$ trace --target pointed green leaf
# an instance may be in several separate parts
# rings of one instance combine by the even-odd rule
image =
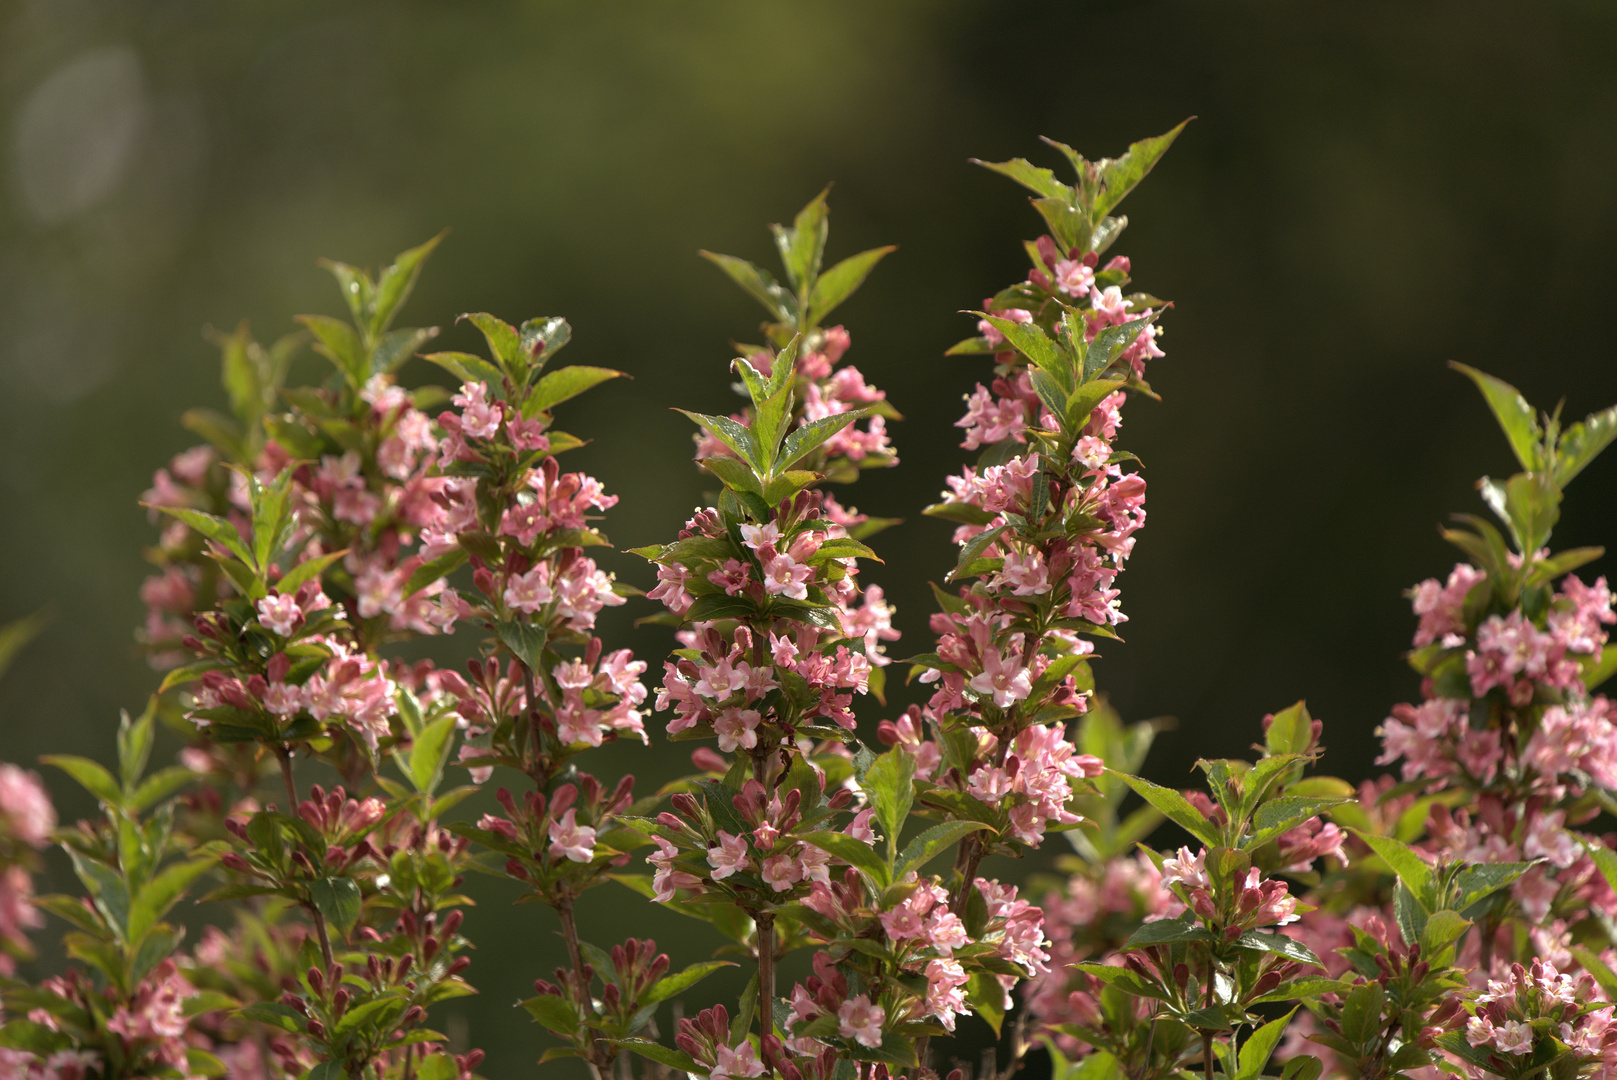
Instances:
[[[818,273],[828,233],[828,210],[826,200],[830,190],[829,185],[799,211],[790,230],[777,225],[770,226],[788,278],[794,288],[801,289],[804,283],[813,279]]]
[[[1025,159],[1019,158],[1004,162],[989,162],[971,158],[971,163],[978,165],[1005,176],[1043,197],[1062,200],[1070,204],[1075,196],[1074,190],[1058,180],[1051,170],[1033,165]]]
[[[771,467],[780,470],[789,469],[832,437],[856,421],[868,415],[868,410],[861,409],[825,417],[805,423],[788,435],[781,447],[778,457]]]
[[[223,519],[198,511],[180,507],[151,507],[178,519],[207,538],[224,547],[250,569],[256,569],[252,554],[235,526]]]
[[[677,973],[668,975],[661,979],[640,996],[639,1003],[643,1006],[662,1001],[683,991],[721,968],[738,966],[732,962],[715,960],[696,963]]]
[[[295,320],[313,332],[317,340],[315,351],[329,359],[356,391],[363,386],[369,375],[369,360],[363,355],[360,339],[352,326],[338,319],[322,315],[302,315]]]
[[[519,331],[519,340],[525,354],[536,367],[542,367],[571,340],[571,326],[563,317],[543,316],[524,321]]]
[[[1236,1080],[1255,1080],[1262,1075],[1275,1050],[1278,1046],[1297,1007],[1254,1031],[1240,1048],[1235,1076]]]
[[[1165,134],[1133,143],[1121,158],[1100,162],[1102,189],[1095,199],[1093,213],[1096,222],[1107,215],[1151,170],[1188,123],[1188,118]]]
[[[711,434],[738,456],[752,465],[758,473],[768,473],[768,466],[750,430],[742,424],[728,417],[696,413],[675,409]]]
[[[1563,488],[1617,437],[1617,406],[1589,415],[1584,421],[1570,425],[1560,438],[1554,469],[1554,480],[1557,486]]]
[[[511,377],[513,382],[520,385],[529,366],[528,356],[522,345],[516,328],[491,314],[480,312],[462,314],[459,319],[472,322],[482,333],[497,364]]]
[[[1532,472],[1538,468],[1539,445],[1542,435],[1534,411],[1515,387],[1495,377],[1463,364],[1451,361],[1449,366],[1466,375],[1476,384],[1504,432],[1518,460],[1526,471]]]
[[[472,354],[456,352],[441,352],[426,355],[422,358],[433,363],[454,375],[463,383],[485,383],[491,391],[497,392],[501,387],[505,377],[500,370],[486,360]]]
[[[1108,769],[1106,773],[1119,777],[1138,794],[1170,820],[1179,825],[1210,847],[1219,845],[1220,837],[1217,828],[1178,791],[1156,785],[1142,778]]]
[[[974,821],[949,821],[930,827],[912,839],[905,847],[894,870],[893,879],[901,881],[911,871],[918,871],[934,858],[951,848],[959,841],[972,833],[985,830],[992,831],[985,823]]]
[[[703,250],[699,254],[721,268],[727,275],[763,305],[778,322],[790,322],[796,315],[796,300],[766,272],[745,260],[731,256],[717,254]]]
[[[41,763],[64,770],[106,806],[113,808],[121,807],[123,798],[122,790],[110,771],[95,761],[74,755],[47,755],[40,758]]]
[[[896,250],[896,246],[885,246],[865,251],[838,262],[820,276],[816,282],[809,300],[809,320],[816,324],[847,299],[864,281],[876,264],[888,254]]]
[[[399,254],[391,265],[382,271],[376,285],[369,315],[369,333],[374,338],[380,336],[386,330],[413,289],[425,261],[449,232],[445,229],[426,242]]]
[[[825,831],[799,835],[799,839],[825,851],[867,874],[878,887],[884,888],[890,881],[886,862],[880,858],[871,846],[845,833]]]
[[[580,365],[575,365],[554,370],[544,375],[535,386],[523,403],[521,411],[524,418],[530,418],[611,379],[625,376],[623,372],[610,369]]]
[[[349,876],[319,878],[309,883],[310,898],[327,922],[345,936],[358,921],[362,907],[362,899],[358,884]]]

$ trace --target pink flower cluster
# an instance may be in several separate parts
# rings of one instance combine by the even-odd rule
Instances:
[[[490,756],[490,738],[503,717],[524,715],[535,704],[540,710],[539,723],[564,747],[597,747],[626,733],[647,741],[640,707],[648,695],[640,678],[647,666],[625,649],[603,655],[601,640],[591,637],[582,658],[560,662],[549,672],[559,695],[555,700],[547,690],[531,704],[520,668],[514,661],[502,672],[496,659],[469,664],[470,681],[452,672],[436,673],[444,694],[452,699],[464,737],[458,754],[478,784],[487,781],[493,766],[479,763]]]
[[[805,423],[885,403],[886,393],[868,384],[856,366],[838,367],[851,343],[851,334],[840,324],[820,331],[809,339],[819,344],[798,356],[796,374],[801,383],[802,419]],[[821,453],[832,468],[841,460],[860,468],[898,465],[898,460],[885,427],[886,417],[879,412],[864,421],[856,421],[824,442]],[[697,457],[733,456],[731,450],[704,430],[697,437]],[[756,352],[746,358],[752,367],[767,378],[772,374],[776,357],[768,351]],[[739,423],[749,423],[748,412],[731,415]]]
[[[1586,1010],[1586,1003],[1597,1000],[1593,977],[1585,974],[1575,979],[1543,959],[1534,960],[1530,970],[1519,964],[1512,965],[1505,979],[1489,981],[1486,991],[1476,996],[1476,1012],[1466,1024],[1466,1039],[1471,1047],[1492,1049],[1502,1056],[1527,1057],[1542,1038],[1553,1038],[1570,1050],[1577,1064],[1573,1068],[1577,1075],[1607,1078],[1617,1074],[1617,1029],[1610,1006]]]
[[[1165,887],[1178,886],[1188,906],[1207,922],[1222,926],[1235,926],[1244,930],[1273,925],[1284,926],[1299,920],[1298,901],[1290,893],[1286,883],[1278,879],[1264,879],[1258,868],[1252,866],[1233,899],[1231,910],[1220,911],[1209,891],[1211,884],[1205,865],[1207,851],[1203,849],[1192,855],[1187,847],[1181,847],[1176,854],[1163,860],[1161,884]]]
[[[1098,777],[1104,766],[1097,756],[1078,754],[1062,729],[1052,726],[1030,726],[1018,732],[1005,756],[997,754],[996,736],[983,732],[981,753],[992,761],[1003,760],[1003,764],[986,763],[972,770],[965,789],[981,802],[1005,808],[1013,836],[1032,847],[1041,843],[1048,824],[1073,825],[1082,819],[1066,807],[1072,795],[1071,780]]]
[[[581,808],[590,822],[600,824],[623,811],[632,799],[632,777],[627,777],[608,794],[590,774],[579,774],[579,786],[569,782],[558,786],[548,799],[542,792],[529,791],[520,804],[505,787],[499,789],[496,796],[507,816],[483,815],[477,823],[477,828],[500,838],[524,852],[521,858],[513,857],[506,865],[507,874],[528,882],[565,863],[588,864],[595,860],[599,829],[578,820]],[[548,862],[540,858],[541,851],[548,855]],[[580,804],[580,784],[583,790]]]
[[[731,801],[742,828],[735,833],[716,827],[710,835],[697,803],[689,794],[676,794],[672,801],[675,812],[662,812],[657,821],[668,832],[653,837],[659,851],[647,859],[655,870],[653,883],[659,903],[673,898],[675,889],[700,890],[707,884],[724,883],[724,891],[765,891],[772,902],[804,884],[816,890],[829,881],[829,854],[790,835],[803,820],[801,789],[767,791],[757,779],[749,779]],[[832,809],[844,808],[851,800],[850,792],[840,791],[829,802]],[[674,860],[691,851],[701,855],[701,861],[688,854],[677,867]]]

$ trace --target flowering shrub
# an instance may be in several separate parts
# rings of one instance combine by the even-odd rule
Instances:
[[[1396,705],[1380,730],[1392,776],[1355,785],[1317,772],[1323,727],[1300,702],[1265,719],[1256,761],[1202,761],[1206,791],[1166,789],[1139,776],[1153,731],[1124,725],[1097,695],[1089,658],[1125,621],[1119,578],[1145,522],[1146,479],[1120,441],[1124,405],[1150,389],[1167,303],[1133,288],[1117,207],[1178,136],[1178,128],[1097,163],[1058,143],[1074,182],[1021,159],[987,166],[1030,188],[1048,231],[1029,244],[1027,276],[983,302],[974,335],[949,351],[985,364],[958,426],[975,457],[925,512],[953,524],[959,553],[930,621],[936,643],[902,661],[931,696],[883,719],[894,609],[859,573],[887,519],[860,513],[824,487],[899,461],[886,424],[900,415],[848,360],[852,334],[827,320],[892,248],[878,247],[825,266],[829,212],[824,192],[775,233],[784,278],[735,257],[703,253],[767,309],[761,340],[733,362],[741,407],[695,413],[697,462],[719,487],[666,542],[637,549],[656,577],[645,596],[678,643],[668,658],[639,658],[599,636],[599,613],[642,596],[596,561],[616,497],[560,459],[583,440],[556,427],[559,406],[622,373],[552,362],[572,334],[565,319],[469,315],[488,352],[425,354],[455,385],[403,390],[396,374],[437,332],[392,327],[436,239],[375,274],[331,262],[351,319],[303,316],[304,332],[263,348],[243,328],[219,337],[230,412],[185,415],[205,441],[159,470],[143,502],[162,526],[140,639],[163,676],[146,712],[118,727],[116,772],[82,756],[47,757],[96,796],[101,816],[60,830],[37,776],[0,764],[0,1076],[467,1079],[484,1055],[450,1053],[433,1006],[476,991],[463,921],[472,870],[504,876],[553,914],[567,958],[521,1005],[550,1034],[540,1061],[578,1058],[593,1075],[834,1080],[937,1076],[962,1017],[979,1016],[1002,1038],[1006,1078],[1041,1044],[1060,1078],[1431,1076],[1617,1076],[1617,851],[1587,826],[1617,804],[1617,725],[1598,685],[1617,669],[1611,591],[1572,574],[1601,551],[1547,549],[1564,488],[1617,433],[1617,409],[1571,424],[1535,413],[1508,385],[1471,369],[1524,471],[1480,488],[1504,528],[1467,516],[1448,535],[1468,561],[1412,590],[1421,703]],[[578,934],[578,900],[594,887],[623,888],[712,927],[717,957],[677,971],[648,938],[597,946]],[[581,767],[608,741],[694,740],[691,774],[651,794]],[[1055,832],[1071,844],[1053,886],[985,877],[988,856],[1031,857]],[[45,912],[65,921],[66,972],[34,983],[17,977]],[[52,840],[67,851],[84,895],[32,897],[36,851]],[[398,643],[461,633],[476,643],[464,673],[397,657]],[[696,986],[736,962],[750,974],[739,1000],[706,1004]],[[309,343],[333,368],[321,386],[287,386],[290,358]],[[147,772],[159,720],[185,737],[179,764]],[[190,895],[213,922],[191,946],[170,913]],[[472,818],[455,808],[486,784],[500,809]]]

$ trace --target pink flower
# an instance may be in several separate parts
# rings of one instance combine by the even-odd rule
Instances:
[[[661,836],[653,836],[653,841],[658,847],[658,852],[647,856],[647,862],[654,868],[653,883],[655,901],[661,903],[674,899],[676,889],[700,889],[701,879],[687,872],[674,869],[672,862],[679,854],[679,850],[670,842]]]
[[[1205,861],[1206,851],[1202,850],[1192,857],[1187,847],[1181,847],[1176,855],[1163,860],[1161,885],[1166,886],[1177,884],[1182,884],[1188,888],[1210,888],[1210,883],[1205,870]]]
[[[1002,709],[1010,707],[1014,702],[1025,699],[1031,690],[1032,678],[1029,670],[1019,665],[1014,658],[1008,659],[996,650],[991,648],[984,651],[983,670],[969,681],[970,688],[980,694],[991,695],[995,705]],[[1021,638],[1019,634],[1011,640],[1012,653],[1020,646]]]
[[[553,858],[565,857],[574,862],[584,863],[593,860],[596,831],[592,827],[576,825],[577,809],[569,809],[560,819],[551,822],[548,832],[550,843],[548,851]]]
[[[504,603],[512,609],[529,613],[534,613],[554,599],[554,592],[549,583],[549,564],[540,563],[525,573],[512,575],[508,578],[503,595]]]
[[[838,1032],[844,1038],[852,1038],[865,1047],[874,1049],[882,1044],[882,1026],[886,1018],[884,1009],[871,1003],[866,995],[860,994],[844,1002],[838,1009]]]
[[[762,720],[761,715],[756,709],[743,709],[732,706],[723,710],[713,723],[720,750],[727,753],[733,752],[739,747],[751,749],[757,745],[756,730]]]
[[[928,943],[945,955],[971,942],[965,927],[960,918],[945,908],[940,907],[934,909],[928,920],[925,930]]]
[[[1507,1021],[1497,1027],[1494,1037],[1494,1044],[1500,1051],[1517,1055],[1526,1055],[1532,1051],[1533,1043],[1533,1030],[1529,1023]]]
[[[763,583],[766,592],[772,595],[783,595],[792,599],[805,599],[807,595],[807,585],[814,577],[813,567],[799,564],[789,554],[779,553],[763,563]]]
[[[766,883],[775,891],[787,891],[804,878],[802,868],[795,859],[788,855],[782,854],[765,859],[761,868],[761,875]]]
[[[1093,269],[1080,260],[1064,259],[1056,262],[1052,269],[1057,290],[1071,297],[1082,297],[1090,291],[1094,278]]]
[[[765,1070],[764,1064],[756,1057],[756,1053],[751,1043],[745,1041],[735,1048],[720,1045],[715,1048],[715,1062],[709,1073],[710,1080],[736,1080],[736,1078],[755,1078],[763,1075]]]
[[[0,814],[4,815],[7,827],[13,836],[32,847],[41,848],[46,844],[57,822],[55,811],[40,779],[36,774],[9,763],[0,764]]]
[[[497,433],[502,413],[502,403],[486,401],[487,387],[483,382],[462,384],[461,391],[451,399],[452,403],[462,408],[461,427],[463,434],[473,438],[490,439]]]
[[[747,841],[744,836],[730,834],[720,829],[717,833],[719,844],[708,849],[707,860],[713,868],[713,879],[721,880],[739,871],[743,871],[749,868]]]
[[[277,594],[266,596],[258,601],[257,609],[261,625],[282,637],[290,637],[303,621],[304,615],[294,596]]]

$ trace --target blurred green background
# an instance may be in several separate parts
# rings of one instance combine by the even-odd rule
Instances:
[[[1456,358],[1514,380],[1532,400],[1582,414],[1617,400],[1611,299],[1617,275],[1617,10],[1608,3],[996,3],[962,0],[514,3],[5,0],[0,6],[0,388],[6,407],[0,433],[0,618],[49,607],[53,621],[0,687],[0,757],[26,762],[64,747],[108,758],[118,708],[139,708],[155,680],[130,643],[150,526],[136,501],[157,466],[193,441],[176,421],[186,407],[222,403],[214,354],[197,330],[250,318],[261,338],[278,336],[297,312],[340,312],[317,255],[373,264],[449,225],[404,320],[445,326],[446,348],[474,345],[455,313],[566,314],[576,329],[568,359],[632,372],[570,407],[565,427],[598,440],[573,457],[623,497],[606,530],[623,547],[669,538],[700,495],[685,422],[667,408],[728,409],[728,340],[753,338],[760,311],[693,253],[699,246],[773,262],[764,224],[784,219],[833,179],[832,258],[886,242],[901,246],[839,315],[854,334],[851,357],[908,417],[894,432],[904,464],[866,479],[850,497],[864,511],[908,519],[877,541],[888,562],[866,571],[899,604],[900,656],[925,647],[929,581],[953,564],[947,525],[918,516],[965,454],[951,425],[984,362],[940,355],[972,325],[958,313],[1025,271],[1019,242],[1039,229],[1018,188],[965,162],[1026,154],[1053,166],[1042,133],[1099,156],[1200,115],[1126,207],[1134,223],[1115,250],[1133,257],[1138,286],[1177,302],[1151,380],[1166,400],[1132,405],[1124,440],[1148,465],[1150,521],[1123,581],[1127,643],[1103,647],[1099,681],[1127,718],[1177,717],[1151,758],[1155,778],[1184,784],[1196,756],[1243,752],[1263,715],[1304,696],[1326,726],[1334,771],[1354,779],[1371,773],[1376,723],[1418,688],[1400,658],[1413,624],[1400,590],[1453,564],[1435,526],[1451,511],[1479,511],[1473,479],[1514,468],[1474,389],[1443,366]],[[488,1076],[528,1076],[545,1039],[511,1004],[561,956],[549,917],[490,881],[467,928],[482,945],[469,975],[484,991],[445,1020],[458,1043],[486,1048]],[[652,933],[685,960],[706,954],[700,926],[602,889],[582,912],[586,938]],[[1578,479],[1557,533],[1560,547],[1617,538],[1617,453]],[[680,771],[687,751],[657,741],[602,754],[601,772],[635,769],[647,786]],[[669,644],[664,630],[629,631],[632,606],[605,625],[653,659]],[[55,775],[48,780],[69,817],[89,808]],[[866,703],[869,727],[909,700],[899,686],[885,709]],[[740,987],[715,977],[689,1008]],[[647,585],[644,565],[620,558],[619,574]]]

